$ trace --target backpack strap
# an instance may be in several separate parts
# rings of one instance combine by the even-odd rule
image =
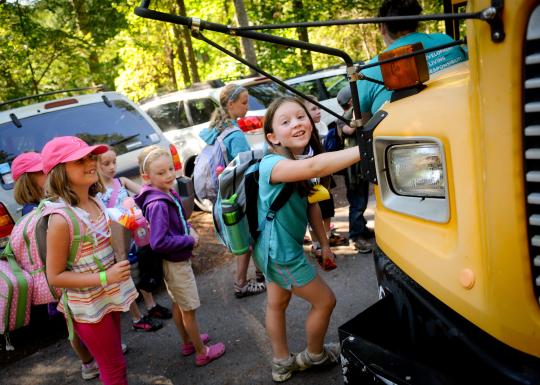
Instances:
[[[29,261],[33,266],[35,262],[32,257],[31,248],[31,243],[29,235],[28,227],[30,223],[34,221],[37,216],[38,219],[41,215],[44,207],[45,200],[42,200],[36,209],[22,217],[17,221],[17,225],[22,219],[27,219],[22,232],[22,236],[25,243]],[[45,261],[43,259],[43,265],[45,265]]]
[[[84,225],[71,208],[67,206],[62,206],[64,207],[55,208],[48,210],[44,213],[44,216],[49,216],[53,214],[60,214],[66,221],[68,223],[70,235],[70,244],[67,262],[67,266],[71,268],[82,247],[83,242],[90,242],[94,240],[90,235],[82,234],[84,231]]]
[[[115,178],[114,177],[113,182],[112,192],[107,205],[107,208],[111,208],[115,207],[115,204],[119,194],[120,188],[121,190],[122,185],[119,179],[120,178]]]
[[[280,210],[289,199],[293,192],[293,185],[290,183],[286,183],[285,185],[271,205],[266,216],[266,220],[272,221],[275,217],[276,213]]]
[[[70,245],[68,257],[66,264],[68,267],[72,267],[81,249],[84,242],[93,242],[93,239],[90,235],[82,234],[83,225],[82,223],[72,209],[68,206],[63,206],[65,207],[56,208],[49,211],[46,215],[59,214],[67,221],[70,231]],[[69,341],[73,339],[74,335],[73,318],[67,302],[67,293],[65,287],[61,290],[63,294],[62,299],[68,331],[68,335]]]
[[[216,139],[217,144],[219,145],[223,155],[225,162],[225,164],[229,164],[231,160],[230,158],[229,160],[229,155],[226,148],[224,144],[224,140],[227,136],[233,132],[237,131],[241,131],[239,127],[234,126],[224,130],[224,131],[220,133]]]

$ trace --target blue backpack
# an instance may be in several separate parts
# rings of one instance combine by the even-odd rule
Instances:
[[[217,200],[213,207],[213,216],[214,226],[218,239],[231,250],[231,246],[223,221],[222,200],[230,198],[233,194],[237,194],[237,202],[247,219],[249,230],[250,245],[254,244],[265,224],[259,223],[257,206],[259,193],[259,166],[264,154],[264,150],[254,150],[239,153],[229,164],[224,170],[219,177]],[[293,184],[286,184],[279,195],[271,205],[266,217],[266,221],[273,221],[276,212],[280,210],[289,199],[293,191]]]
[[[324,142],[324,146],[325,152],[329,152],[341,150],[344,148],[342,139],[339,135],[336,125],[333,125],[333,126],[329,128],[327,135]]]

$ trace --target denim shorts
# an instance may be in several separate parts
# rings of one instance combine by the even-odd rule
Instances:
[[[304,256],[287,263],[277,263],[271,259],[269,259],[266,273],[266,279],[271,282],[275,283],[282,288],[289,290],[293,287],[300,287],[304,286],[313,280],[317,274],[316,270],[313,265],[308,262],[307,258]]]

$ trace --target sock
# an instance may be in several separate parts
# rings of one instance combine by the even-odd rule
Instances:
[[[280,364],[286,366],[286,365],[290,365],[294,359],[294,355],[290,354],[289,357],[285,358],[277,358],[275,357],[272,359],[273,363]]]
[[[321,360],[324,356],[325,350],[324,352],[324,348],[322,352],[318,354],[310,353],[310,352],[306,350],[307,353],[309,357],[313,362],[317,362]]]
[[[319,249],[320,247],[320,243],[317,241],[313,241],[313,246],[315,249]]]
[[[330,230],[326,232],[327,239],[328,238],[330,238],[332,234],[332,231]]]
[[[93,357],[88,363],[82,363],[82,365],[85,369],[86,368],[93,366],[94,362],[94,361]]]
[[[132,321],[134,324],[139,322],[143,319],[141,318],[137,320],[132,320]]]

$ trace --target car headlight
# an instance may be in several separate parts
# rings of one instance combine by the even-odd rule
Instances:
[[[408,196],[425,197],[444,198],[446,189],[446,179],[444,173],[442,157],[439,146],[433,143],[425,144],[416,144],[394,145],[389,148],[387,154],[387,162],[389,177],[392,188],[396,194]]]

